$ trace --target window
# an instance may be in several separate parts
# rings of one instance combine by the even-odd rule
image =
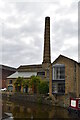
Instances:
[[[57,93],[58,92],[57,88],[57,84],[53,83],[52,86],[52,93]]]
[[[63,83],[58,82],[58,83],[53,81],[52,84],[52,93],[55,94],[53,93],[64,94],[65,92],[65,82]]]
[[[58,80],[65,79],[65,66],[62,64],[63,65],[59,64],[61,65],[57,64],[59,65],[54,65],[53,68],[53,80]]]
[[[78,106],[80,109],[80,99],[78,102]]]
[[[13,86],[8,86],[8,91],[13,91]]]
[[[37,74],[38,76],[45,75],[45,72],[38,72]]]
[[[60,69],[60,79],[64,79],[65,77],[65,69],[66,68],[62,67]]]
[[[64,93],[65,91],[65,84],[63,83],[59,83],[58,86],[58,92],[60,93]]]
[[[9,84],[12,84],[12,80],[9,80]]]
[[[52,79],[52,93],[63,94],[65,93],[65,65],[63,64],[55,64],[54,66],[53,64],[53,68],[52,71],[53,69],[52,76],[53,76]]]

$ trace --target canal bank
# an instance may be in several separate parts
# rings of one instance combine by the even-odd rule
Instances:
[[[2,100],[2,109],[3,115],[6,114],[4,115],[9,115],[9,117],[10,117],[17,120],[18,119],[30,119],[28,118],[32,119],[32,118],[36,120],[37,117],[37,119],[41,118],[39,119],[44,118],[48,119],[47,120],[51,118],[52,119],[57,120],[61,119],[61,120],[65,119],[63,120],[67,119],[70,120],[74,118],[76,118],[76,116],[70,115],[69,115],[67,110],[63,108],[59,107],[52,106],[41,104],[33,103],[29,102],[25,101],[27,102],[19,101],[14,101],[6,100]],[[10,119],[5,119],[8,120]],[[4,119],[4,116],[3,117]]]
[[[30,95],[18,93],[12,94],[5,93],[3,94],[2,95],[2,109],[3,117],[6,117],[3,115],[12,115],[9,117],[16,118],[16,120],[19,118],[32,118],[30,117],[37,118],[58,118],[58,119],[62,118],[60,119],[65,118],[74,118],[79,117],[72,114],[69,114],[68,110],[67,110],[65,106],[65,108],[58,106],[57,102],[54,106],[53,101],[49,96],[39,95],[41,96],[37,95]]]
[[[72,119],[70,118],[75,118],[75,116],[73,116],[69,115],[67,110],[63,108],[59,107],[52,106],[41,104],[33,103],[29,102],[25,101],[27,102],[19,101],[14,101],[6,100],[2,100],[3,105],[2,108],[3,114],[10,115],[9,117],[10,117],[17,120],[20,119],[26,119],[26,118],[30,119],[28,118],[32,119],[32,118],[36,120],[37,117],[37,119],[41,118],[41,119],[43,118],[48,119],[52,118],[53,119],[60,119],[67,118]],[[8,120],[7,118],[6,120]]]
[[[23,93],[2,93],[2,99],[4,100],[17,101],[21,101],[26,102],[27,101],[28,102],[42,104],[49,105],[53,105],[52,100],[52,98],[48,96],[43,95],[39,95],[35,94],[34,95],[30,95]]]
[[[69,98],[71,97],[66,95],[66,98],[63,94],[63,96],[54,96],[52,97],[44,95],[39,94],[35,94],[33,95],[32,93],[32,95],[24,93],[19,93],[21,92],[17,93],[14,93],[10,92],[12,93],[7,92],[6,93],[2,93],[2,98],[3,100],[18,101],[22,101],[26,102],[27,101],[28,102],[41,104],[53,106],[57,106],[66,108],[69,107]]]

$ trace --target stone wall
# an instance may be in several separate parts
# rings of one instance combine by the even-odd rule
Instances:
[[[31,95],[19,93],[11,93],[7,94],[9,93],[5,93],[3,94],[2,95],[2,99],[4,99],[13,101],[17,101],[30,102],[41,104],[53,105],[52,104],[52,100],[50,98],[43,95],[35,95],[37,94]]]
[[[66,108],[68,108],[70,104],[70,97],[74,97],[74,95],[72,94],[66,94],[64,95],[53,95],[52,98],[52,104],[55,106],[60,106]]]

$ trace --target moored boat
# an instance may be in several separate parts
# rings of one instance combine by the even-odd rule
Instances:
[[[68,109],[69,113],[74,113],[78,115],[79,117],[80,115],[80,98],[70,98],[70,105]]]

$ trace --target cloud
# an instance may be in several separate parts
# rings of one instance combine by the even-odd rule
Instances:
[[[61,1],[57,0],[58,1],[50,2],[7,2],[3,1],[0,9],[0,13],[1,17],[0,21],[2,22],[1,26],[2,30],[2,41],[3,39],[2,45],[3,43],[2,49],[2,53],[3,61],[2,59],[3,64],[6,64],[10,66],[18,67],[19,65],[26,64],[34,64],[41,63],[43,60],[43,55],[44,35],[44,27],[45,21],[44,21],[46,16],[50,16],[51,20],[51,44],[52,62],[59,54],[63,54],[75,59],[76,61],[77,43],[76,45],[77,37],[77,4],[76,0],[71,0],[66,2],[62,0]],[[73,44],[73,40],[74,42],[76,44]],[[74,55],[73,53],[74,50]]]

